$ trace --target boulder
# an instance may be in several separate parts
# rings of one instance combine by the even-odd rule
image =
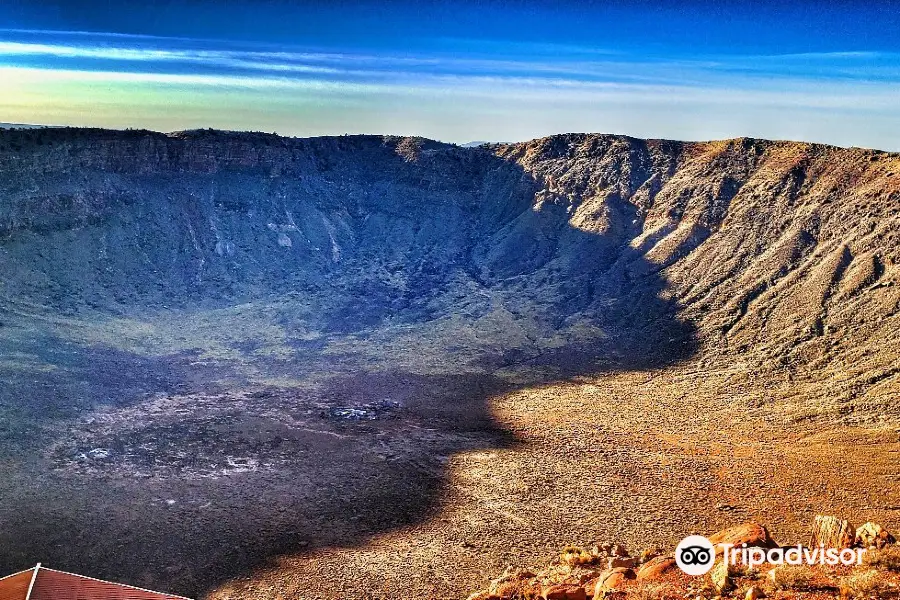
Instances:
[[[587,595],[585,589],[581,586],[570,584],[556,584],[544,588],[542,592],[542,598],[545,600],[587,600]]]
[[[677,568],[675,558],[671,556],[658,556],[650,560],[640,567],[636,576],[638,580],[649,581],[657,579],[665,573]]]
[[[820,547],[840,549],[852,547],[856,537],[855,531],[849,521],[832,516],[817,515],[814,520],[813,528],[810,545],[813,547]]]
[[[612,544],[606,543],[594,545],[590,552],[596,556],[606,556],[610,554],[610,549],[612,548]]]
[[[752,586],[745,592],[744,600],[758,600],[765,597],[765,594],[762,589],[756,586]]]
[[[489,590],[490,593],[504,600],[514,598],[518,598],[527,592],[533,596],[537,596],[541,590],[540,584],[529,585],[522,582],[509,581],[499,585],[495,588]]]
[[[496,594],[485,591],[477,592],[470,595],[466,600],[504,600],[502,597]]]
[[[774,541],[766,528],[762,525],[753,522],[749,522],[720,531],[708,538],[711,543],[716,547],[716,553],[721,554],[724,550],[724,544],[730,544],[736,547],[744,545],[748,547],[773,548],[777,548],[778,544]]]
[[[881,548],[887,545],[895,543],[895,538],[881,526],[873,522],[867,522],[857,529],[855,533],[855,544],[865,548]]]
[[[639,558],[633,558],[614,556],[608,560],[607,568],[611,569],[618,568],[634,568],[638,566],[640,562]]]
[[[636,579],[635,573],[632,569],[619,567],[607,570],[600,574],[595,587],[594,597],[602,596],[606,591],[616,589],[622,586],[628,580]]]
[[[714,565],[710,572],[710,578],[714,588],[719,594],[723,594],[729,591],[733,586],[729,564],[723,559],[719,559]]]
[[[648,562],[652,559],[660,556],[660,552],[654,547],[643,549],[643,551],[640,554],[640,563],[643,564]]]

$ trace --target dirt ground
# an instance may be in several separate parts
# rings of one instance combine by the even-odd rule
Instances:
[[[766,524],[780,543],[802,542],[815,513],[835,513],[858,524],[871,519],[900,530],[900,431],[889,422],[863,429],[831,420],[797,418],[816,411],[809,383],[770,375],[758,380],[745,364],[697,357],[656,369],[578,363],[585,358],[526,345],[533,336],[508,319],[488,317],[468,325],[452,320],[345,335],[284,340],[277,329],[259,329],[266,307],[250,306],[219,313],[168,313],[168,320],[59,321],[40,329],[33,320],[6,320],[1,368],[4,383],[0,432],[0,569],[11,573],[39,562],[54,568],[200,598],[223,599],[463,598],[511,565],[538,566],[569,543],[622,542],[634,553],[653,544],[668,548],[689,533],[709,533],[750,518]],[[517,362],[483,364],[483,358],[503,344],[525,348]],[[260,332],[261,342],[247,347],[248,332]]]
[[[840,514],[858,524],[873,519],[896,531],[900,526],[900,433],[896,428],[870,429],[839,427],[816,431],[785,423],[747,407],[755,403],[728,383],[734,374],[726,370],[698,372],[691,365],[659,371],[623,373],[504,394],[489,401],[493,417],[517,440],[511,447],[475,450],[450,456],[435,514],[422,522],[374,537],[358,545],[317,549],[275,557],[272,563],[207,594],[211,598],[462,598],[510,565],[540,565],[568,543],[588,545],[595,541],[622,541],[632,552],[654,545],[669,547],[689,533],[708,533],[750,519],[766,524],[781,544],[804,541],[815,513]]]

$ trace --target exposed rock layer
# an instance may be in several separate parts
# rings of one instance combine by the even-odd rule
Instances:
[[[260,134],[119,132],[55,129],[7,131],[0,134],[0,272],[5,305],[36,305],[54,311],[123,314],[137,307],[223,306],[272,294],[298,294],[325,331],[359,331],[386,321],[423,323],[453,313],[475,318],[497,308],[481,291],[498,294],[505,311],[540,324],[538,338],[585,321],[602,329],[602,335],[567,337],[568,349],[648,363],[685,358],[703,349],[709,358],[746,361],[748,373],[769,373],[792,384],[807,401],[797,414],[865,420],[896,416],[900,304],[898,241],[900,234],[900,158],[894,154],[809,144],[742,139],[700,144],[599,135],[561,135],[519,144],[461,148],[413,138],[355,136],[295,140]],[[508,345],[497,365],[536,355]]]

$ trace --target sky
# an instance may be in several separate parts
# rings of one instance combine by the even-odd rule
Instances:
[[[209,127],[303,136],[360,133],[418,135],[451,142],[524,140],[562,132],[604,132],[640,137],[697,140],[751,136],[900,150],[900,4],[889,2],[646,1],[578,2],[528,0],[332,2],[272,0],[41,1],[1,0],[0,5],[0,122],[178,130]]]

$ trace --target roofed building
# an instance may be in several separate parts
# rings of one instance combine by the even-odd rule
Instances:
[[[110,582],[47,568],[39,564],[31,569],[0,578],[0,600],[189,600],[184,597],[147,590],[132,586]]]

